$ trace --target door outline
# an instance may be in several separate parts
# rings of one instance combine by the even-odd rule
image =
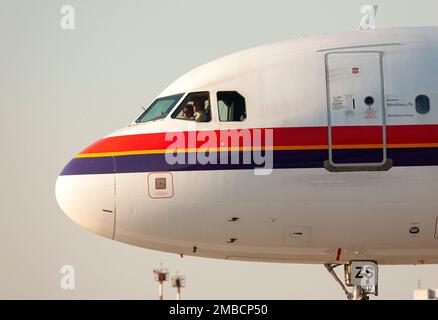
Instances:
[[[435,232],[434,236],[437,241],[438,239],[438,216],[437,216],[435,224]]]
[[[383,62],[383,51],[333,51],[324,54],[325,66],[326,96],[327,112],[328,136],[328,142],[329,160],[324,162],[324,167],[328,170],[333,172],[342,171],[384,171],[389,170],[392,166],[392,160],[387,158],[387,149],[386,128],[387,124],[386,119],[386,104],[384,92],[385,92],[384,85]],[[349,54],[357,54],[355,53],[361,54],[360,53],[364,54],[371,53],[377,54],[379,58],[380,78],[382,118],[382,140],[383,148],[382,146],[383,157],[382,161],[377,163],[337,163],[333,162],[332,128],[331,115],[330,87],[329,74],[329,66],[328,59],[330,55]]]

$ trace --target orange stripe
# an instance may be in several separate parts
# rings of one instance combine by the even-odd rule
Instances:
[[[138,150],[118,152],[87,153],[85,153],[76,155],[76,158],[89,158],[98,157],[121,156],[133,155],[152,154],[178,153],[197,152],[213,152],[217,151],[221,152],[228,151],[244,151],[267,150],[282,151],[305,150],[321,150],[328,149],[328,145],[313,145],[309,146],[286,146],[264,147],[260,147],[218,148],[198,148],[172,149],[162,149],[142,150]],[[340,149],[370,149],[383,148],[383,144],[360,144],[356,145],[334,145],[331,147],[335,150]],[[438,143],[425,143],[421,144],[388,144],[388,148],[427,148],[438,147]]]

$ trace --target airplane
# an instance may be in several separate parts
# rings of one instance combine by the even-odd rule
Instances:
[[[241,51],[207,63],[187,73],[166,88],[134,122],[88,146],[67,164],[56,181],[56,198],[63,212],[78,225],[103,237],[144,248],[185,255],[232,260],[289,263],[323,264],[341,286],[348,298],[367,299],[369,294],[378,294],[377,265],[438,264],[438,198],[436,194],[438,165],[438,27],[405,27],[356,31],[332,35],[310,36]],[[336,266],[344,266],[345,278],[343,283],[334,271]],[[354,288],[349,293],[346,286]]]

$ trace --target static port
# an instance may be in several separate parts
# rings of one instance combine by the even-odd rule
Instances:
[[[415,227],[411,227],[409,230],[409,233],[412,234],[418,234],[420,230],[419,227],[413,226]]]

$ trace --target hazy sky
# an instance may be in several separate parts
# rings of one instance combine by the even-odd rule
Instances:
[[[306,35],[356,30],[360,20],[359,9],[368,1],[344,0],[319,1],[201,0],[119,1],[115,0],[11,1],[0,0],[0,130],[2,179],[0,209],[0,298],[113,298],[156,299],[157,287],[153,280],[152,269],[159,266],[161,262],[173,272],[177,270],[187,276],[187,287],[183,291],[183,297],[193,299],[308,299],[343,299],[342,292],[323,266],[238,262],[176,256],[134,247],[99,237],[78,227],[61,212],[55,200],[54,187],[58,173],[74,154],[102,136],[131,122],[162,89],[186,71],[215,58],[249,47]],[[438,1],[383,0],[370,2],[378,5],[377,27],[438,25]],[[438,287],[438,266],[397,266],[380,268],[380,298],[410,299],[419,279],[424,287]],[[60,267],[67,264],[74,265],[76,272],[76,290],[66,292],[60,288]],[[60,28],[60,8],[67,3],[76,8],[76,29],[68,32]],[[165,291],[166,298],[174,298],[174,290],[167,284]]]

